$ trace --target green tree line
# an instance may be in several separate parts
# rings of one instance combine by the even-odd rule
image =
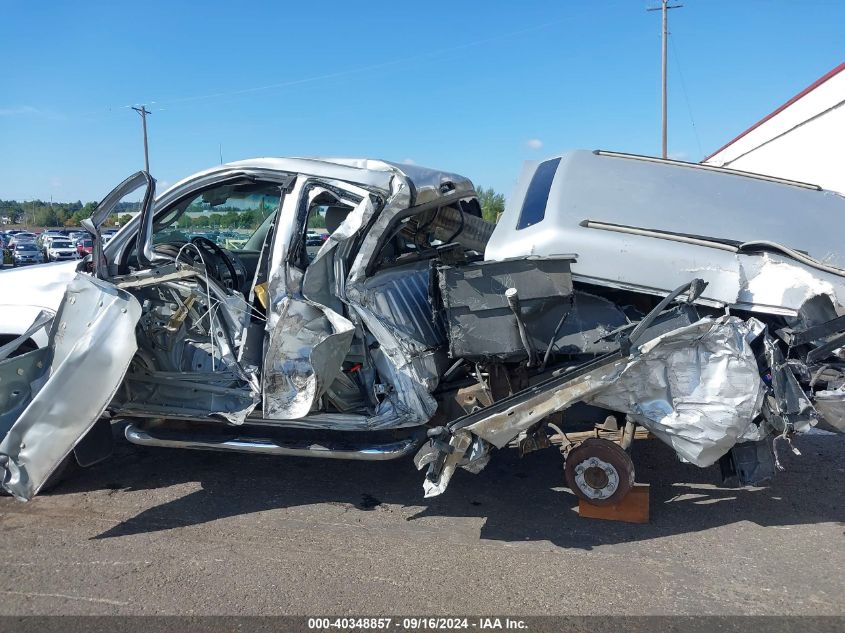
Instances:
[[[0,200],[0,215],[9,217],[12,224],[35,226],[80,226],[82,220],[90,217],[97,206],[97,202],[60,202]],[[258,227],[271,210],[264,207],[262,201],[262,207],[252,210],[242,210],[229,207],[220,207],[210,214],[200,207],[190,209],[180,219],[178,223],[181,228],[200,228],[215,227],[231,229],[253,229]],[[491,188],[477,187],[477,192],[484,219],[495,223],[504,210],[505,200],[504,195]],[[107,220],[106,225],[124,224],[132,217],[128,212],[139,212],[140,203],[134,202],[121,202],[116,207],[116,212]],[[325,226],[323,217],[314,213],[309,219],[309,228],[320,228]],[[188,215],[193,211],[196,215]]]
[[[503,194],[496,192],[493,188],[476,187],[479,202],[482,209],[482,216],[485,220],[496,223],[504,210],[505,202],[505,198]]]
[[[48,202],[37,200],[23,202],[14,200],[0,200],[0,215],[8,217],[11,223],[32,226],[80,226],[81,221],[91,216],[97,205],[97,202]],[[113,225],[119,221],[120,216],[131,217],[125,214],[129,211],[137,211],[140,203],[122,202],[116,206],[116,212],[107,220],[106,225]]]
[[[195,228],[249,229],[255,229],[274,211],[275,207],[266,206],[262,200],[256,209],[244,209],[228,206],[215,206],[213,212],[209,212],[209,209],[198,204],[192,204],[182,216],[177,220],[177,226],[182,229]]]

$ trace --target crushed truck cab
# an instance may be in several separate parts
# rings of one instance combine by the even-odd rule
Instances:
[[[615,503],[634,485],[634,465],[628,453],[639,428],[672,446],[682,460],[704,467],[718,462],[727,478],[757,484],[776,472],[778,444],[814,426],[840,430],[845,416],[841,349],[845,343],[845,257],[834,243],[845,200],[813,186],[696,165],[601,152],[575,152],[527,166],[497,225],[484,220],[471,180],[448,172],[366,159],[256,159],[222,166],[188,177],[156,198],[154,178],[141,171],[104,198],[86,227],[93,237],[94,251],[83,262],[0,273],[0,290],[17,300],[0,308],[0,422],[3,487],[23,500],[33,497],[68,458],[87,464],[107,455],[108,442],[87,440],[105,421],[122,421],[127,441],[146,446],[365,460],[411,457],[424,474],[425,496],[442,494],[458,468],[479,474],[498,450],[561,449],[569,488],[589,504]],[[135,189],[143,195],[142,211],[104,246],[99,229],[117,202]]]

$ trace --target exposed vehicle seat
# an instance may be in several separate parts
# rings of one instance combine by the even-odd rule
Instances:
[[[444,346],[447,341],[445,327],[439,311],[433,316],[430,298],[431,266],[428,259],[379,271],[365,281],[368,307],[378,316],[381,321],[395,331],[400,333],[404,343],[417,349],[436,349]]]
[[[346,218],[352,210],[352,207],[342,206],[330,206],[326,208],[325,219],[326,230],[329,234],[333,234]]]

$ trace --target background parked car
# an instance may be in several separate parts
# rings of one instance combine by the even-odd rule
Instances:
[[[52,238],[47,242],[46,253],[46,257],[47,261],[57,261],[75,259],[79,257],[77,250],[69,239],[65,238]]]
[[[13,266],[17,266],[42,263],[44,260],[43,256],[34,241],[22,241],[14,245],[12,251],[12,262]]]
[[[48,230],[39,235],[36,241],[37,245],[41,248],[43,254],[47,257],[47,251],[52,240],[57,238],[60,239],[67,239],[66,236],[56,231]]]
[[[43,233],[34,241],[46,258],[47,254],[47,250],[52,240],[56,236],[51,234]]]
[[[13,235],[10,241],[9,248],[14,248],[17,244],[24,243],[30,243],[35,244],[37,236],[35,234],[27,232],[18,232]]]
[[[83,257],[92,253],[93,247],[93,241],[90,236],[86,236],[78,238],[75,242],[75,246],[78,256]]]

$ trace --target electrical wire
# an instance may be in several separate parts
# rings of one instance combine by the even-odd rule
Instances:
[[[516,30],[498,34],[472,41],[419,54],[339,71],[332,72],[299,79],[283,81],[265,85],[245,88],[235,90],[156,101],[157,105],[166,105],[207,100],[230,96],[235,96],[269,90],[294,86],[352,75],[420,61],[435,58],[444,54],[455,52],[512,37],[536,32],[569,21],[563,18],[556,21],[550,21]],[[130,105],[124,107],[134,107]]]
[[[169,106],[209,101],[229,97],[235,97],[264,91],[301,86],[305,84],[321,82],[397,66],[405,66],[423,61],[435,61],[442,56],[513,37],[534,33],[568,22],[568,17],[501,33],[456,45],[428,51],[415,55],[397,58],[374,64],[365,65],[338,71],[319,74],[297,79],[286,80],[258,86],[247,87],[235,90],[163,99],[147,100],[143,103],[153,112],[173,109]],[[77,115],[89,119],[110,117],[121,113],[123,110],[143,105],[139,102],[130,104],[105,106],[101,109],[91,110]],[[57,107],[56,112],[65,111],[65,107]]]
[[[671,43],[680,82],[683,94],[691,124],[697,144],[700,156],[704,157],[704,153],[693,115],[690,102],[686,88],[681,66],[680,60],[675,43],[674,38],[670,32],[669,36],[669,40]]]
[[[176,263],[186,247],[192,247],[196,252],[203,266],[203,271],[206,283],[207,299],[209,307],[209,322],[211,350],[211,356],[212,372],[215,372],[215,349],[213,332],[214,326],[211,313],[212,299],[210,287],[210,283],[207,266],[200,250],[198,246],[192,242],[187,242],[177,251]]]

